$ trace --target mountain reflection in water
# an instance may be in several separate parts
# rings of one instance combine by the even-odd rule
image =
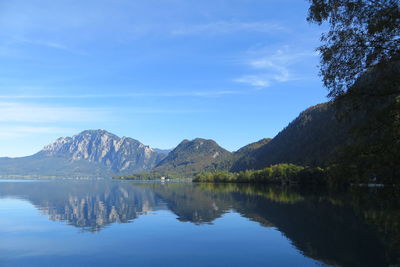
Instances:
[[[259,223],[260,227],[272,227],[285,235],[302,254],[327,265],[350,266],[400,266],[400,199],[399,190],[394,188],[354,188],[344,192],[332,192],[317,190],[304,190],[289,188],[228,184],[155,183],[137,183],[113,181],[45,181],[20,183],[6,182],[0,183],[0,198],[15,198],[27,200],[51,220],[63,221],[84,231],[97,232],[114,223],[133,223],[138,217],[154,211],[168,210],[176,214],[178,221],[199,224],[211,224],[228,212],[235,212],[246,218]]]
[[[44,214],[49,216],[50,220],[61,221],[65,221],[69,224],[78,227],[85,231],[97,232],[106,226],[116,222],[121,223],[126,223],[131,221],[141,215],[156,210],[165,208],[160,198],[156,197],[152,190],[140,187],[136,187],[126,183],[109,182],[87,181],[45,181],[41,182],[2,183],[0,189],[0,197],[14,197],[28,200]]]

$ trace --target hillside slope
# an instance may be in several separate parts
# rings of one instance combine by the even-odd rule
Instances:
[[[311,107],[304,111],[293,121],[275,137],[268,143],[258,148],[234,162],[231,171],[239,171],[247,169],[260,169],[274,164],[283,163],[291,163],[300,165],[317,166],[326,166],[334,156],[338,149],[348,141],[348,134],[350,126],[342,123],[337,119],[334,104],[328,102]]]

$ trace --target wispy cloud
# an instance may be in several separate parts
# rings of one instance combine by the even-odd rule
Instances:
[[[265,33],[269,32],[282,31],[287,30],[282,26],[276,23],[262,22],[245,22],[223,21],[214,22],[203,24],[187,25],[183,25],[176,29],[172,30],[172,34],[177,35],[181,35],[204,34],[223,34],[239,32],[243,31],[250,32],[260,32]]]
[[[288,46],[283,46],[283,47],[272,52],[269,50],[251,51],[250,59],[245,59],[245,64],[252,69],[252,71],[258,73],[243,75],[233,80],[235,82],[247,84],[254,87],[261,88],[267,87],[274,83],[286,82],[299,79],[300,78],[292,69],[293,66],[309,57],[315,57],[315,54],[307,51],[294,51]]]
[[[34,135],[35,134],[63,134],[66,132],[75,132],[78,130],[70,128],[40,126],[36,126],[16,125],[0,125],[0,138],[17,138]]]
[[[80,55],[87,55],[87,53],[77,49],[72,48],[64,44],[57,42],[49,40],[38,40],[22,38],[18,38],[14,39],[13,43],[20,44],[25,44],[37,46],[40,46],[53,49],[61,50],[70,53]]]
[[[171,92],[164,92],[166,93],[158,92],[151,92],[145,93],[147,92],[112,94],[54,94],[32,94],[0,95],[0,99],[71,99],[110,98],[129,98],[152,97],[221,97],[227,95],[232,95],[243,94],[243,91],[233,90],[217,90],[213,91],[193,91]]]
[[[105,120],[109,119],[109,114],[107,110],[94,108],[87,108],[68,106],[54,106],[34,104],[10,102],[0,102],[0,122],[17,122],[40,123],[67,122],[87,122]]]
[[[123,112],[126,114],[137,114],[144,115],[161,114],[165,115],[166,114],[178,114],[199,113],[205,113],[214,112],[214,110],[207,109],[183,108],[156,108],[150,107],[152,108],[141,107],[143,108],[133,108],[127,109]]]
[[[258,75],[244,75],[240,77],[235,79],[234,78],[234,82],[247,84],[256,87],[261,88],[270,86],[271,82],[270,83],[270,79],[268,76]]]

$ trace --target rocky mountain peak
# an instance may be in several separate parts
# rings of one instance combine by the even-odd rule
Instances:
[[[73,160],[86,160],[92,162],[100,163],[107,166],[116,172],[132,172],[148,170],[154,167],[166,155],[155,152],[151,147],[147,146],[132,138],[124,137],[121,138],[103,129],[97,130],[86,130],[72,137],[63,137],[59,138],[54,142],[44,147],[40,153],[50,156],[57,155],[65,156]]]

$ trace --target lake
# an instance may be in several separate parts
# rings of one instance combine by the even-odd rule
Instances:
[[[169,182],[92,181],[63,180],[59,181],[8,181],[0,181],[0,266],[73,266],[277,266],[400,266],[400,199],[399,188],[353,188],[343,192],[318,189],[304,189],[228,184],[200,184]]]

